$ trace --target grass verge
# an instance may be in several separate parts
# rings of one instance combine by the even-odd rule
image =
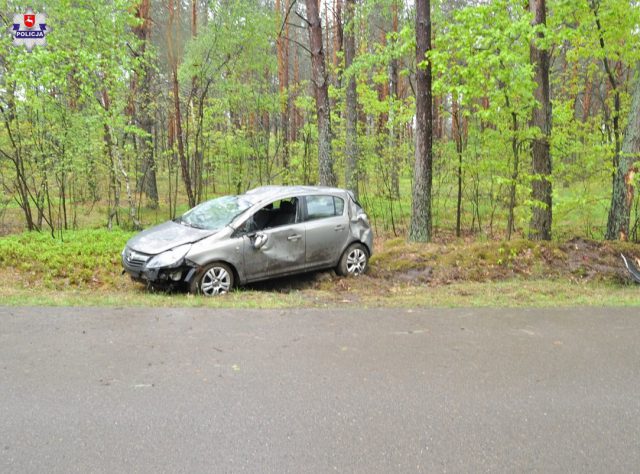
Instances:
[[[463,307],[560,307],[591,306],[595,307],[640,306],[640,287],[632,285],[620,285],[598,282],[580,284],[565,281],[531,280],[524,281],[518,279],[501,282],[466,282],[434,287],[415,285],[394,286],[384,293],[353,291],[349,288],[336,291],[329,289],[300,289],[282,292],[265,289],[243,288],[217,298],[209,298],[184,294],[154,294],[138,287],[121,291],[69,290],[65,291],[47,290],[34,291],[29,289],[4,287],[0,289],[0,299],[4,305],[15,306],[99,306],[122,307],[202,307],[215,309],[234,308],[258,309],[319,308],[359,307],[372,308],[376,307],[399,308],[428,307],[440,308]]]
[[[84,230],[65,233],[63,240],[53,239],[47,234],[27,233],[0,238],[0,304],[11,305],[255,308],[345,307],[491,307],[607,306],[640,306],[640,286],[631,284],[619,256],[621,252],[638,257],[638,249],[632,244],[591,241],[577,238],[566,242],[537,243],[525,240],[506,242],[456,241],[452,243],[410,244],[401,239],[379,239],[369,273],[359,278],[340,278],[330,271],[274,280],[242,288],[220,298],[207,298],[184,294],[151,293],[141,285],[132,283],[126,275],[121,275],[120,252],[131,233],[118,231]]]

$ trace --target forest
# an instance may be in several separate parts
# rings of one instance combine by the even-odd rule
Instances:
[[[47,14],[47,44],[29,50],[13,44],[10,32],[0,35],[0,235],[31,230],[57,235],[81,227],[136,230],[173,217],[204,200],[269,184],[317,184],[352,188],[367,211],[378,234],[422,241],[443,238],[562,240],[575,236],[612,240],[640,241],[640,197],[635,193],[640,144],[640,1],[631,0],[108,0],[53,0],[31,2],[34,12]],[[9,32],[22,3],[2,0],[2,32]]]

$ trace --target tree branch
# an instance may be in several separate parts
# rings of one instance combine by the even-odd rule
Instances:
[[[311,50],[308,47],[296,40],[286,36],[282,36],[289,41],[297,45],[305,51],[309,53],[310,54],[312,54]]]
[[[296,15],[301,19],[309,26],[311,26],[311,24],[308,20],[308,19],[302,16],[299,12],[295,11]]]
[[[277,37],[281,37],[284,27],[288,22],[288,18],[292,9],[296,2],[296,0],[292,0],[283,19],[282,24],[278,33]]]

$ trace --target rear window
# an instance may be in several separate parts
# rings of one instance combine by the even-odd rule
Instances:
[[[338,197],[326,195],[321,195],[317,196],[306,196],[307,212],[307,220],[312,220],[342,215],[344,210],[344,200]]]

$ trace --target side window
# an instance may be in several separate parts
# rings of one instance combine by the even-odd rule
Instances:
[[[337,197],[325,195],[321,195],[317,196],[307,196],[306,200],[307,208],[307,220],[312,220],[342,215],[344,210],[344,203],[343,199]]]
[[[338,197],[334,197],[334,203],[336,212],[336,216],[342,215],[344,210],[344,201],[343,199]]]
[[[270,217],[265,227],[276,227],[284,225],[296,224],[298,211],[298,198],[290,198],[288,199],[284,199],[273,203],[273,207],[270,212]]]
[[[291,198],[273,202],[255,212],[243,225],[243,232],[254,232],[266,229],[295,223],[297,219],[298,209],[298,198]]]

